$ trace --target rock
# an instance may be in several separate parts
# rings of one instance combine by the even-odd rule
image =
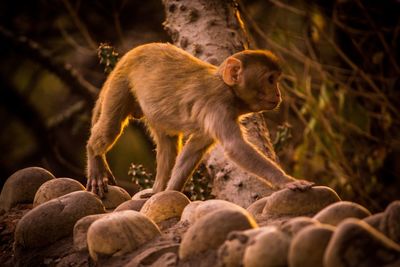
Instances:
[[[323,260],[324,254],[335,228],[330,225],[311,225],[306,227],[297,234],[293,239],[290,246],[288,260],[290,267],[302,267],[306,266],[319,267],[323,267]]]
[[[182,193],[177,191],[164,191],[156,194],[150,197],[143,206],[140,211],[141,213],[145,215],[152,220],[157,224],[159,224],[164,221],[175,217],[180,219],[182,212],[186,205],[190,204],[190,200]]]
[[[189,224],[193,224],[193,223],[196,219],[196,214],[195,212],[197,208],[203,201],[194,201],[190,203],[184,208],[184,209],[181,215],[181,221],[185,221],[189,223]]]
[[[260,228],[256,228],[248,230],[242,231],[234,231],[229,234],[227,239],[224,243],[218,250],[218,261],[222,266],[227,267],[239,267],[243,266],[243,258],[245,250],[248,244],[251,243],[254,238],[259,234],[265,231],[265,227]]]
[[[134,195],[133,195],[132,199],[147,199],[154,194],[153,193],[153,192],[151,188],[147,188],[149,189],[144,189],[138,192]]]
[[[324,255],[324,267],[354,267],[365,266],[369,267],[380,266],[400,266],[400,246],[366,223],[357,219],[350,218],[345,220],[338,226],[331,239]]]
[[[197,255],[210,249],[217,249],[225,240],[230,232],[240,230],[244,230],[258,227],[253,218],[246,212],[234,209],[222,209],[208,214],[196,220],[193,225],[189,227],[187,231],[184,235],[179,250],[179,255],[180,259],[185,260],[193,256]]]
[[[292,219],[291,219],[283,224],[281,230],[286,233],[293,237],[294,236],[304,228],[311,225],[319,225],[320,223],[316,220],[308,217],[304,217],[300,216],[301,217],[296,217]]]
[[[262,213],[263,210],[268,200],[268,197],[264,197],[254,202],[249,206],[245,209],[251,214],[255,217]]]
[[[333,203],[340,201],[339,196],[330,188],[322,186],[317,186],[305,191],[298,191],[287,189],[280,190],[267,197],[267,200],[261,214],[269,218],[278,218],[283,216],[292,217],[314,215],[322,209]]]
[[[346,218],[355,218],[362,219],[371,215],[370,211],[369,211],[364,207],[356,203],[352,202],[345,201],[341,201],[330,205],[322,210],[316,214],[313,218],[324,224],[328,224],[336,226]]]
[[[380,230],[380,225],[382,220],[385,215],[384,212],[380,212],[367,217],[363,219],[363,220],[371,226],[378,230]]]
[[[38,167],[29,167],[18,171],[13,174],[8,178],[3,187],[0,196],[0,209],[7,211],[17,204],[22,203],[32,203],[34,199],[36,192],[41,185],[47,181],[56,178],[50,172],[42,168]]]
[[[288,235],[274,227],[266,227],[264,232],[257,235],[251,243],[247,247],[244,254],[243,263],[243,267],[278,267],[282,266],[283,267],[287,266],[287,258],[289,249],[290,239]]]
[[[18,222],[15,233],[15,241],[16,245],[25,248],[34,248],[46,246],[62,238],[72,234],[74,225],[79,219],[89,215],[103,213],[105,212],[104,206],[97,196],[87,191],[76,191],[55,199],[46,202],[30,211]]]
[[[88,229],[92,223],[101,218],[108,215],[105,213],[103,214],[98,214],[86,216],[78,220],[75,225],[73,231],[73,237],[74,249],[77,251],[86,251],[88,250],[87,241],[87,235]]]
[[[97,261],[100,256],[119,256],[135,250],[140,246],[161,234],[156,224],[148,218],[139,212],[130,210],[125,210],[108,214],[92,223],[88,229],[87,238],[89,253],[93,260]]]
[[[120,204],[114,211],[115,212],[125,210],[129,210],[140,211],[140,210],[143,206],[146,201],[146,199],[130,199]]]
[[[195,212],[195,216],[196,220],[203,217],[204,216],[218,210],[227,209],[237,210],[248,215],[249,216],[251,216],[245,209],[231,202],[223,200],[216,199],[212,199],[210,200],[204,201],[196,208]]]
[[[386,209],[379,228],[383,233],[394,241],[398,243],[400,243],[400,202],[399,200],[391,203]]]
[[[116,186],[108,185],[108,191],[109,192],[105,193],[105,196],[102,200],[102,201],[104,205],[107,210],[112,210],[116,208],[117,206],[126,201],[131,199],[131,197],[126,191],[126,190],[120,187]]]
[[[35,207],[50,200],[67,194],[76,191],[82,191],[86,189],[82,184],[75,180],[70,178],[55,178],[57,179],[52,179],[42,184],[37,191],[34,198],[33,206]]]
[[[364,221],[394,241],[400,244],[400,201],[394,201],[389,205],[384,212],[378,213],[365,218],[364,217]]]

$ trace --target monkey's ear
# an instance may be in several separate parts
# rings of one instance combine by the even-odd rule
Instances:
[[[241,82],[243,70],[242,69],[242,63],[239,59],[232,57],[230,57],[226,60],[222,75],[223,80],[227,85],[232,86],[237,84]]]

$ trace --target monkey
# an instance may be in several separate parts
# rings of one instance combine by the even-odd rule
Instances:
[[[245,50],[228,57],[219,67],[200,60],[174,45],[166,43],[151,43],[139,46],[127,52],[119,61],[104,83],[93,111],[90,135],[87,144],[87,190],[95,193],[102,197],[107,190],[107,184],[116,184],[115,179],[106,161],[106,153],[115,143],[130,119],[144,119],[156,145],[156,178],[152,189],[154,193],[166,190],[182,191],[186,182],[200,162],[204,155],[217,141],[221,144],[225,153],[232,161],[249,172],[282,188],[286,187],[295,190],[307,190],[314,184],[305,180],[298,180],[288,175],[275,163],[266,157],[244,139],[239,124],[239,118],[247,113],[272,110],[278,107],[282,100],[279,85],[279,81],[282,71],[277,57],[271,51],[257,50]],[[179,147],[184,135],[187,140],[182,148]]]

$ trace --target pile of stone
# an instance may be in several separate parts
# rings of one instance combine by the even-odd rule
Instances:
[[[392,202],[384,212],[372,215],[366,208],[353,202],[341,201],[338,195],[328,187],[317,186],[306,192],[301,192],[284,189],[276,192],[255,202],[246,209],[233,203],[222,200],[191,201],[180,192],[168,191],[158,193],[147,199],[140,198],[149,191],[142,191],[131,197],[122,187],[110,186],[104,200],[86,191],[83,185],[71,178],[56,178],[49,172],[41,168],[33,167],[18,171],[7,179],[0,196],[0,209],[7,211],[21,203],[33,203],[33,208],[18,221],[14,236],[14,264],[22,266],[45,265],[47,258],[32,257],[32,252],[45,250],[56,246],[62,241],[71,243],[70,251],[63,251],[59,258],[65,258],[72,253],[89,256],[91,260],[77,266],[89,266],[96,262],[98,266],[212,266],[284,266],[297,267],[306,266],[345,267],[360,266],[400,266],[400,201]],[[58,266],[62,266],[65,261],[59,260]],[[57,262],[51,262],[56,267]]]

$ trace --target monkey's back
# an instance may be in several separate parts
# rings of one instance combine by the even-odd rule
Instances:
[[[218,92],[212,92],[210,88],[204,88],[204,79],[218,79],[216,75],[217,67],[202,61],[192,56],[188,53],[170,44],[155,43],[140,46],[128,52],[119,62],[112,74],[113,76],[124,77],[129,81],[130,87],[138,102],[149,124],[153,127],[158,128],[172,134],[180,132],[184,132],[188,130],[193,131],[198,125],[197,117],[203,107],[209,104],[207,99],[204,99],[204,95],[209,95],[218,94]]]

